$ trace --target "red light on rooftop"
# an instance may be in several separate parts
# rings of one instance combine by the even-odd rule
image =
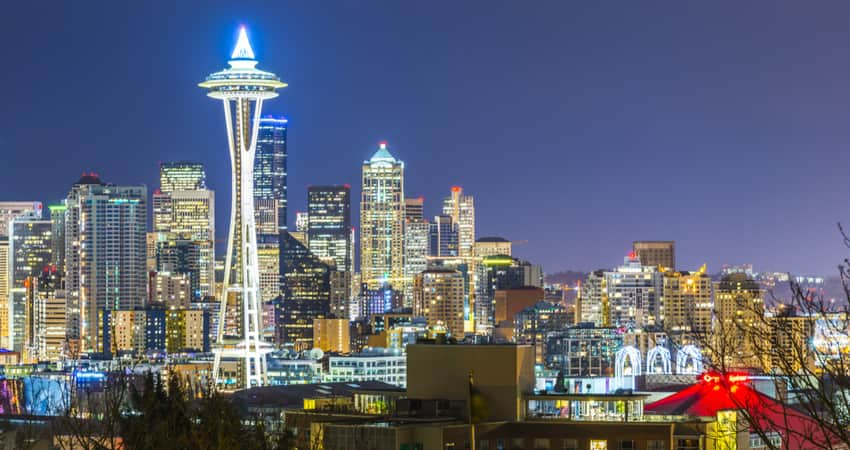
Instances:
[[[388,142],[385,140],[381,141],[379,141],[379,146],[381,149],[385,149],[388,145]]]
[[[636,253],[633,251],[629,253],[628,256],[631,259],[635,259],[636,257]]]
[[[462,188],[459,186],[452,186],[451,189],[452,192],[461,192]]]
[[[350,187],[350,184],[346,183],[343,185],[346,189],[350,189],[351,185]]]

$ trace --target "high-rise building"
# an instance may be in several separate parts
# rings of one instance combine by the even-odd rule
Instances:
[[[8,239],[9,233],[9,227],[11,220],[22,214],[35,213],[40,216],[42,212],[42,203],[34,201],[0,201],[0,337],[2,348],[9,348],[12,344],[8,341],[9,335],[9,281],[9,243]]]
[[[281,278],[280,273],[280,251],[279,240],[277,239],[271,242],[260,243],[258,247],[258,254],[260,294],[260,298],[263,303],[272,300],[280,295]]]
[[[420,221],[424,220],[424,197],[420,197],[416,198],[405,198],[405,220]]]
[[[539,266],[533,266],[529,263],[506,255],[491,255],[483,258],[481,262],[477,267],[479,280],[475,295],[474,308],[475,332],[488,335],[495,324],[495,291],[502,289],[518,288],[524,286],[531,286],[542,287],[542,281],[538,275],[540,271]]]
[[[667,269],[675,269],[675,241],[633,241],[633,251],[644,265],[649,266],[660,266]]]
[[[764,367],[770,363],[762,360],[770,355],[759,354],[756,349],[763,347],[753,339],[762,339],[770,334],[764,329],[766,321],[764,319],[764,292],[758,282],[743,273],[730,273],[714,284],[715,296],[715,321],[713,330],[712,361],[716,364],[723,364],[723,367]]]
[[[351,352],[351,345],[349,320],[346,318],[327,318],[323,319],[316,319],[313,323],[313,348],[320,349],[325,352],[331,352],[347,354]]]
[[[178,163],[161,163],[160,172],[161,188],[153,193],[153,226],[157,241],[191,240],[197,243],[199,250],[197,257],[198,277],[193,287],[193,298],[199,300],[204,297],[214,296],[215,224],[215,211],[214,192],[206,189],[204,168],[200,163],[180,162]]]
[[[190,240],[174,239],[172,240],[162,240],[156,243],[156,262],[155,271],[161,273],[166,273],[175,275],[180,274],[186,276],[189,282],[191,299],[197,300],[200,287],[201,272],[200,259],[201,249],[207,243]]]
[[[205,172],[203,165],[200,163],[185,161],[179,162],[164,162],[160,163],[160,191],[164,193],[170,193],[176,191],[192,191],[206,189]]]
[[[377,288],[386,283],[398,286],[403,285],[404,279],[403,229],[404,225],[404,164],[389,153],[386,142],[381,142],[377,152],[368,160],[363,162],[362,173],[361,223],[360,229],[361,237],[361,272],[362,282],[372,288]]]
[[[310,349],[313,342],[313,320],[320,318],[327,318],[330,314],[330,276],[331,268],[312,253],[288,232],[284,231],[280,234],[281,240],[281,251],[280,264],[282,276],[282,315],[280,327],[282,334],[281,341],[293,345],[298,350]]]
[[[283,117],[267,116],[259,119],[257,136],[256,153],[254,161],[254,196],[257,232],[264,235],[276,235],[278,231],[287,229],[287,138],[288,120]]]
[[[229,62],[230,67],[210,75],[199,86],[208,90],[208,96],[223,101],[232,169],[232,204],[220,316],[226,318],[228,308],[239,311],[241,318],[236,329],[224,330],[224,320],[219,321],[213,369],[215,384],[230,389],[242,388],[266,384],[265,352],[269,349],[261,340],[259,286],[259,271],[257,255],[257,228],[254,210],[254,167],[263,101],[277,97],[276,90],[286,86],[275,74],[257,69],[255,56],[243,26]],[[223,358],[230,361],[235,369],[226,373],[220,371]]]
[[[36,216],[41,217],[42,215],[43,206],[41,202],[35,201],[0,201],[0,236],[8,237],[9,233],[9,225],[12,219],[21,215],[29,213],[35,213]]]
[[[475,219],[474,198],[470,195],[464,195],[462,187],[456,186],[451,187],[451,196],[444,199],[443,208],[443,214],[451,217],[453,222],[457,228],[458,240],[458,246],[457,255],[461,257],[468,258],[474,257],[475,239]]]
[[[700,270],[692,272],[670,270],[663,274],[663,287],[661,301],[663,307],[660,317],[666,331],[677,345],[697,344],[712,332],[712,315],[714,308],[714,299],[712,293],[712,282],[703,265]]]
[[[351,236],[350,195],[350,185],[334,185],[332,186],[308,186],[308,199],[307,203],[308,213],[307,238],[310,250],[313,254],[326,261],[332,263],[337,271],[349,272],[353,269],[350,240]]]
[[[60,359],[65,353],[66,325],[66,299],[63,281],[63,274],[54,266],[49,266],[44,269],[37,279],[36,298],[33,306],[34,316],[32,321],[35,346],[34,359],[41,361],[54,361]]]
[[[451,216],[447,215],[434,216],[434,221],[430,223],[429,242],[430,256],[435,257],[454,257],[459,256],[458,251],[458,228]]]
[[[63,199],[62,203],[48,206],[50,215],[50,219],[52,223],[52,264],[60,275],[64,278],[65,268],[65,229],[66,225],[65,221],[67,208]]]
[[[413,295],[413,281],[418,273],[425,271],[428,267],[428,257],[430,253],[430,224],[418,216],[414,215],[405,217],[404,234],[404,275],[405,279],[404,290],[404,301],[406,307],[412,307]]]
[[[512,242],[500,237],[484,237],[476,240],[474,247],[475,257],[482,258],[489,256],[503,255],[510,256],[512,255]]]
[[[633,327],[643,327],[649,325],[661,325],[661,301],[663,282],[662,275],[655,266],[645,266],[633,253],[624,258],[624,264],[611,271],[596,271],[590,274],[582,287],[581,297],[578,308],[577,322],[591,322],[598,326]]]
[[[41,217],[40,212],[33,211],[16,217],[9,223],[9,253],[10,257],[9,276],[9,301],[8,314],[10,321],[9,329],[11,333],[11,340],[13,351],[24,352],[26,318],[28,310],[28,289],[33,300],[35,291],[32,285],[36,277],[40,275],[44,268],[50,266],[53,260],[52,253],[52,224],[50,220],[46,220]],[[32,353],[32,347],[27,352]]]
[[[67,198],[65,238],[66,244],[66,285],[68,308],[68,320],[67,331],[70,339],[79,339],[82,351],[93,351],[102,346],[98,340],[100,335],[98,316],[100,310],[122,309],[130,310],[144,305],[147,294],[146,253],[147,195],[145,186],[117,186],[105,183],[95,173],[82,176],[72,187]]]
[[[192,297],[190,275],[183,273],[172,273],[164,271],[158,272],[151,272],[149,280],[149,305],[170,308],[183,309],[188,308]]]
[[[0,236],[0,340],[3,348],[8,348],[11,346],[9,330],[10,319],[9,314],[9,245],[8,236]]]
[[[464,334],[465,279],[463,275],[458,271],[452,269],[432,268],[416,275],[414,285],[414,297],[413,306],[414,314],[425,318],[429,326],[436,327],[443,327],[451,335],[460,339]]]

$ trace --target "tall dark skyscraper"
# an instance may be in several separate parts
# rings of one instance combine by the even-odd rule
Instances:
[[[309,186],[308,191],[308,219],[307,240],[311,252],[324,260],[333,261],[336,271],[350,272],[352,268],[351,241],[350,192],[350,185],[333,185],[331,186]]]
[[[282,310],[279,325],[280,341],[293,344],[297,350],[312,348],[313,328],[313,321],[318,318],[327,318],[330,313],[330,267],[313,254],[310,250],[288,232],[280,232],[280,265],[282,277]]]
[[[453,221],[451,216],[445,215],[435,216],[434,220],[430,225],[429,243],[430,252],[430,256],[446,257],[458,256],[458,229],[457,224]]]
[[[258,234],[265,235],[276,235],[278,231],[287,229],[287,136],[288,120],[280,115],[280,117],[267,116],[259,120],[259,125],[254,166],[254,191],[256,226]]]

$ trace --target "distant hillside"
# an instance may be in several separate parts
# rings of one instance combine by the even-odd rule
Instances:
[[[576,271],[563,271],[558,273],[547,274],[545,277],[545,281],[548,283],[555,283],[573,285],[579,281],[583,281],[586,277],[588,273]]]

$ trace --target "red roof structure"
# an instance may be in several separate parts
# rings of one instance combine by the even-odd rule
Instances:
[[[813,418],[801,411],[778,401],[756,390],[749,385],[749,377],[745,374],[721,374],[709,372],[698,377],[698,383],[661,400],[645,405],[644,410],[645,414],[682,415],[705,417],[715,417],[719,411],[730,410],[744,411],[752,421],[751,432],[755,426],[760,430],[782,434],[782,448],[791,450],[804,449],[829,448],[826,436],[833,435]],[[828,440],[835,442],[834,438]]]

